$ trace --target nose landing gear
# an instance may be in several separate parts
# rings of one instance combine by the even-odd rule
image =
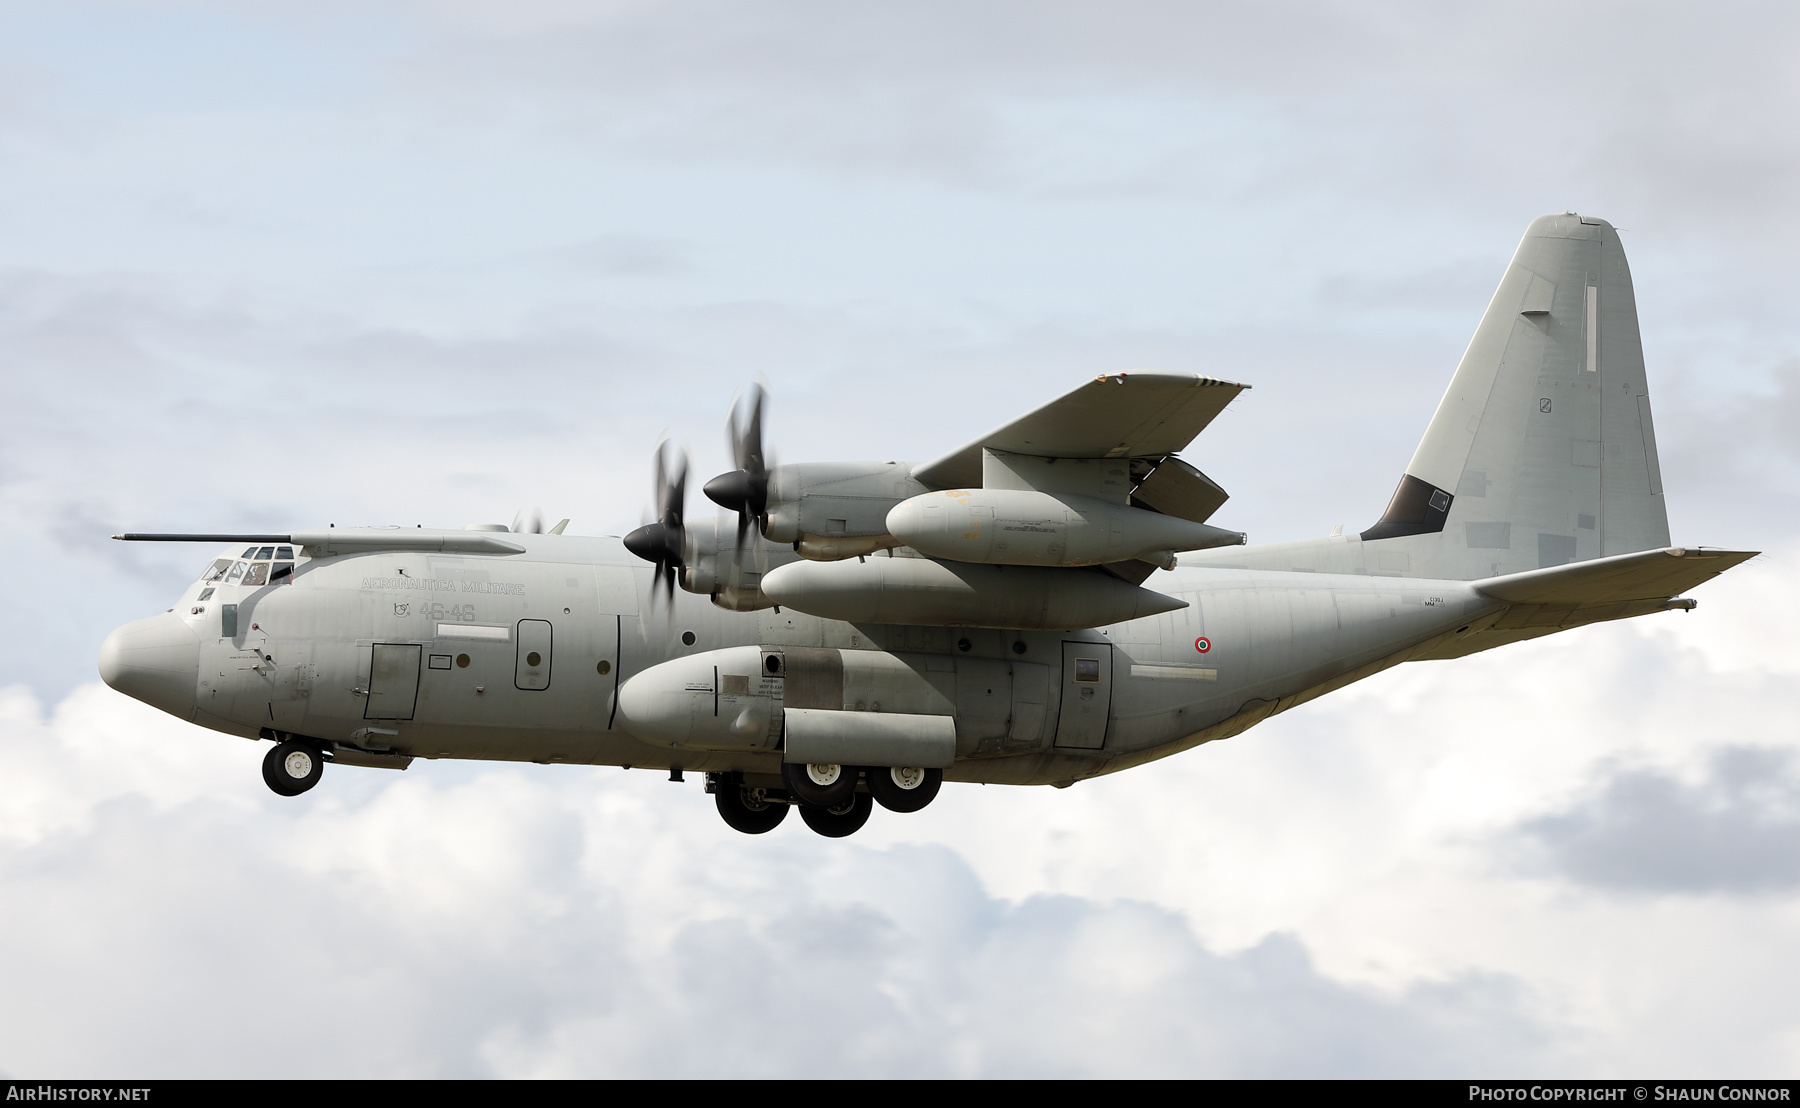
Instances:
[[[296,796],[312,788],[321,779],[324,762],[322,751],[318,746],[298,740],[290,739],[279,743],[264,757],[262,770],[265,782],[272,791],[283,796]]]

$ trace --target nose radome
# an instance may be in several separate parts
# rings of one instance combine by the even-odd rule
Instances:
[[[99,657],[100,676],[111,688],[184,719],[192,719],[195,711],[200,640],[181,619],[166,613],[124,625],[112,632],[104,642]]]

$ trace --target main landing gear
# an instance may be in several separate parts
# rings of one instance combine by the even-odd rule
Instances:
[[[774,829],[788,814],[789,802],[786,798],[770,796],[770,790],[744,785],[740,774],[708,774],[708,788],[715,792],[716,804],[721,817],[735,830],[748,834],[762,834]]]
[[[707,773],[707,790],[713,794],[721,816],[730,827],[746,834],[762,834],[774,829],[786,816],[789,807],[798,807],[803,821],[817,834],[835,838],[851,835],[867,822],[876,804],[895,812],[917,812],[933,801],[942,784],[942,770],[916,767],[863,767],[783,763],[781,786],[747,784],[742,773]]]
[[[906,813],[920,811],[935,798],[942,784],[942,770],[911,767],[878,767],[867,770],[865,778],[869,792],[882,806],[894,812]]]
[[[281,796],[296,796],[312,788],[320,780],[325,760],[321,749],[316,745],[296,739],[290,739],[278,743],[263,759],[263,778],[271,790]]]
[[[800,805],[800,813],[803,820],[813,831],[823,836],[836,838],[845,837],[860,829],[867,822],[875,804],[867,793],[853,793],[844,802],[831,808],[822,808],[807,804]]]

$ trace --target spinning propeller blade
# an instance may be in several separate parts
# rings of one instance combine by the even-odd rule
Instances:
[[[737,545],[741,549],[747,531],[754,520],[760,533],[766,525],[769,476],[769,469],[762,439],[762,420],[766,391],[760,383],[752,384],[749,394],[734,399],[727,427],[728,440],[737,469],[718,476],[707,482],[703,489],[706,496],[717,504],[738,514]]]
[[[624,538],[623,543],[632,554],[655,564],[665,597],[671,600],[678,572],[683,568],[685,491],[687,475],[687,457],[684,451],[670,443],[666,435],[658,443],[655,455],[655,488],[657,520],[633,531]]]

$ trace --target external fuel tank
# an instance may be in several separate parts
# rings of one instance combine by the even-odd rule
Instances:
[[[1243,543],[1244,534],[1095,497],[1019,489],[981,488],[933,492],[909,498],[893,508],[886,517],[888,531],[906,545],[930,557],[966,562],[1023,566],[1074,567],[1140,559],[1170,569],[1176,552]]]

